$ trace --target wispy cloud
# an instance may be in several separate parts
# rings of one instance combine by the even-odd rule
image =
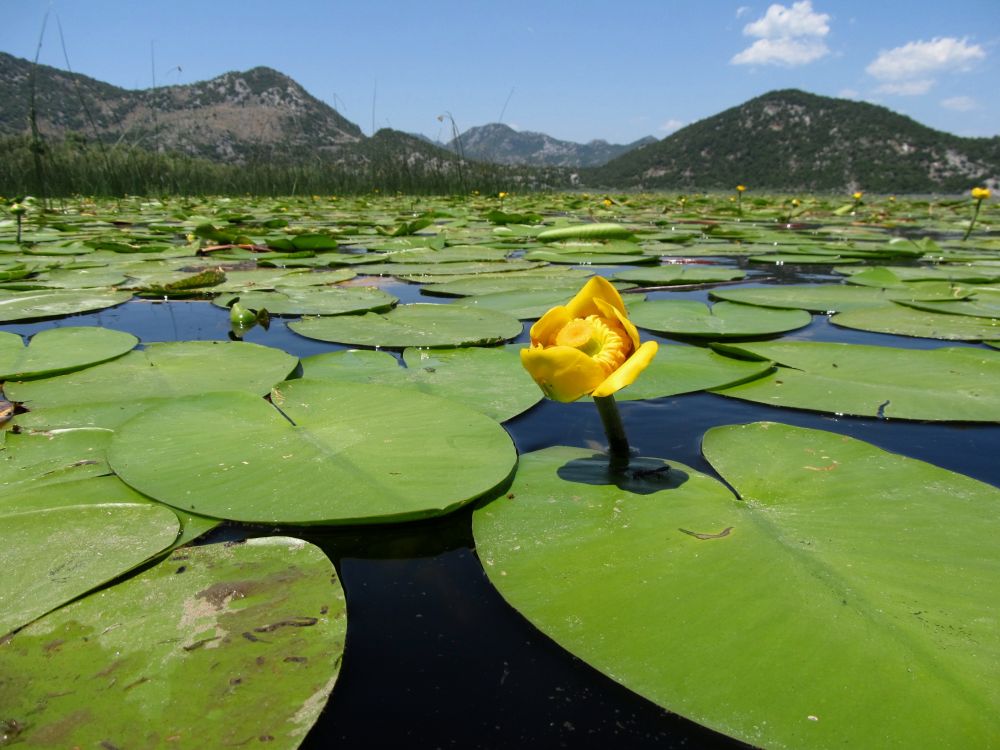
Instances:
[[[838,95],[841,98],[852,99],[856,99],[861,96],[860,92],[854,89],[848,88],[839,90]]]
[[[887,82],[878,86],[875,90],[878,93],[901,96],[917,96],[925,94],[932,88],[935,82],[933,79],[915,79],[911,80],[906,80]]]
[[[831,31],[829,25],[830,15],[813,11],[811,0],[801,0],[788,7],[778,4],[772,4],[761,18],[746,25],[743,30],[744,36],[757,37],[757,41],[731,58],[730,63],[740,65],[766,65],[770,64],[794,66],[810,63],[827,55],[829,51],[822,39]]]
[[[943,37],[925,41],[915,41],[880,53],[866,68],[867,73],[883,83],[875,90],[881,93],[897,95],[925,95],[933,86],[938,74],[949,72],[962,72],[970,70],[975,63],[985,58],[986,54],[981,45],[971,44],[966,40],[949,37]]]
[[[944,99],[939,103],[946,109],[963,112],[978,109],[979,103],[971,97],[967,96],[955,96]]]

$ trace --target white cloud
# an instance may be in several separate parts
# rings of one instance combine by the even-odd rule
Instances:
[[[777,4],[772,4],[762,18],[744,27],[743,35],[765,38],[772,38],[807,36],[826,36],[829,32],[829,14],[814,13],[810,0],[802,0],[793,4],[790,8]]]
[[[852,99],[856,99],[861,96],[860,92],[854,89],[846,88],[838,91],[838,96],[841,98]]]
[[[739,6],[736,11],[736,17],[739,18],[750,12],[751,8],[748,6]]]
[[[977,109],[979,105],[977,101],[971,97],[967,96],[955,96],[943,100],[939,103],[947,109],[963,112]]]
[[[686,123],[677,119],[669,119],[659,126],[658,130],[665,133],[671,133],[683,127]]]
[[[812,7],[811,0],[801,0],[788,7],[778,4],[771,4],[763,17],[746,25],[743,30],[744,36],[757,37],[757,41],[731,58],[731,64],[773,64],[794,66],[810,63],[830,53],[822,40],[829,32],[829,15],[815,12]]]
[[[806,64],[824,56],[830,51],[823,43],[817,40],[798,40],[786,38],[779,39],[760,39],[748,48],[734,56],[731,60],[731,64],[776,64],[792,66]]]
[[[902,46],[886,51],[882,51],[874,61],[867,66],[866,71],[875,78],[885,81],[897,81],[925,77],[930,74],[955,70],[963,71],[969,69],[974,62],[985,58],[986,54],[981,46],[951,37],[943,37],[925,41],[910,42]]]
[[[875,90],[878,93],[901,96],[916,96],[925,94],[931,89],[935,82],[933,79],[914,79],[914,80],[887,82],[878,86]]]

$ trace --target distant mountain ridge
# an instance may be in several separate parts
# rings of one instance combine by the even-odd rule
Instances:
[[[773,91],[678,130],[661,141],[649,137],[623,146],[599,141],[577,144],[496,123],[471,128],[448,146],[386,128],[368,138],[361,129],[280,72],[264,67],[227,73],[208,81],[132,91],[0,52],[0,139],[6,138],[8,153],[38,164],[38,157],[28,157],[29,86],[34,75],[37,124],[44,138],[83,148],[124,146],[208,160],[229,166],[262,165],[269,169],[331,169],[352,177],[348,184],[393,184],[395,189],[465,189],[473,179],[485,179],[504,188],[655,190],[731,190],[738,182],[763,191],[964,192],[975,183],[996,188],[1000,179],[1000,138],[964,138],[934,130],[886,108],[862,102],[820,96],[796,90]]]
[[[661,189],[731,189],[739,183],[766,190],[909,192],[963,192],[973,185],[996,185],[1000,176],[1000,136],[989,138],[964,138],[932,129],[886,108],[868,103],[820,96],[797,90],[782,90],[770,92],[681,129],[656,144],[626,154],[580,177],[589,184],[636,190]]]
[[[294,80],[270,68],[258,67],[241,73],[231,72],[203,82],[131,91],[47,66],[38,66],[36,77],[36,105],[38,124],[41,134],[61,136],[71,132],[113,143],[121,141],[155,150],[177,152],[213,160],[242,162],[261,154],[283,159],[304,158],[317,153],[332,154],[365,138],[359,127],[304,90]],[[0,134],[24,133],[28,120],[31,63],[0,52]]]
[[[593,140],[584,144],[554,138],[544,133],[529,131],[519,131],[500,122],[470,128],[445,145],[451,151],[464,154],[468,158],[488,162],[506,164],[559,166],[566,167],[590,167],[599,166],[623,154],[646,145],[658,142],[651,135],[629,144],[611,144],[603,140]]]

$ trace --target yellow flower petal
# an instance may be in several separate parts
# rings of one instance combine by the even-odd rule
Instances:
[[[605,379],[605,370],[597,361],[580,351],[571,347],[559,346],[544,348],[535,346],[520,351],[522,365],[549,398],[563,402],[572,402],[589,393]]]
[[[566,307],[558,306],[552,308],[543,315],[530,329],[530,336],[532,345],[551,346],[555,345],[557,336],[560,330],[573,319]]]
[[[588,280],[584,286],[566,306],[571,318],[584,318],[590,315],[603,315],[595,303],[596,299],[603,300],[624,314],[626,309],[616,288],[602,276],[594,276]]]
[[[647,341],[641,345],[637,351],[618,369],[592,391],[591,395],[595,397],[603,397],[608,396],[631,384],[652,360],[658,349],[658,343],[654,341]]]

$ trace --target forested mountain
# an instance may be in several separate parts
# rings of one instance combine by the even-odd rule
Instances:
[[[627,189],[732,189],[738,182],[767,190],[792,191],[868,191],[909,193],[965,191],[974,184],[995,184],[1000,176],[1000,138],[964,138],[932,129],[881,106],[850,100],[819,96],[796,90],[773,91],[686,127],[659,142],[624,155],[580,177],[586,184]]]

